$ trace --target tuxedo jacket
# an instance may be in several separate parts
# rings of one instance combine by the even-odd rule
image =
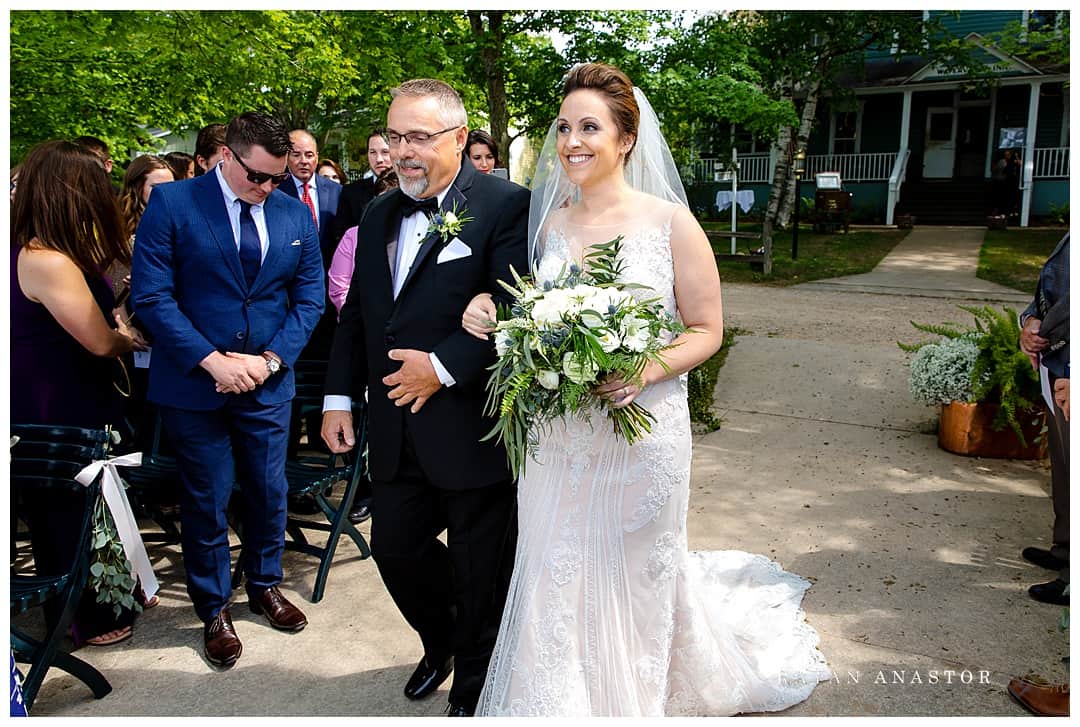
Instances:
[[[232,394],[217,394],[213,378],[198,364],[213,351],[257,354],[270,350],[280,356],[287,367],[254,390],[253,395],[260,404],[278,404],[293,398],[295,390],[292,368],[323,310],[325,295],[324,274],[315,227],[307,207],[276,190],[263,202],[269,245],[254,284],[247,286],[217,173],[207,174],[155,188],[137,229],[132,267],[132,298],[135,310],[154,338],[149,380],[149,398],[156,403],[189,410],[210,410],[222,407]]]
[[[335,223],[336,228],[333,232],[334,237],[338,242],[350,228],[358,225],[368,204],[376,197],[375,190],[375,179],[371,177],[365,177],[342,186],[337,209]]]
[[[334,237],[337,227],[336,218],[342,187],[339,183],[315,173],[312,179],[315,184],[318,200],[318,210],[319,218],[318,233],[323,259],[324,271],[328,268],[340,236]],[[278,187],[282,192],[296,199],[300,200],[300,194],[296,186],[295,179],[291,176]]]
[[[404,195],[399,189],[381,195],[369,204],[359,225],[354,272],[331,350],[325,393],[361,397],[368,389],[369,461],[374,480],[392,481],[398,469],[403,437],[408,432],[419,464],[432,484],[442,489],[461,490],[511,481],[504,448],[493,441],[479,442],[495,424],[495,419],[483,415],[489,366],[495,361],[494,342],[471,337],[461,326],[461,317],[470,300],[479,292],[502,293],[498,280],[512,282],[510,267],[527,272],[527,227],[530,192],[518,185],[490,175],[478,174],[471,164],[464,164],[441,204],[443,211],[457,207],[458,217],[473,217],[456,236],[472,253],[455,259],[441,253],[454,241],[432,232],[424,238],[396,301],[393,296],[392,268],[396,255]],[[415,415],[408,406],[398,407],[387,396],[389,389],[381,380],[401,367],[387,356],[391,348],[434,352],[456,383],[438,390]]]

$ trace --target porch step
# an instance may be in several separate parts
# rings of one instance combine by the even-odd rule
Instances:
[[[905,183],[901,189],[901,196],[897,206],[897,214],[909,213],[915,216],[915,224],[954,225],[985,225],[987,215],[991,212],[993,204],[991,182],[984,180],[944,180]]]

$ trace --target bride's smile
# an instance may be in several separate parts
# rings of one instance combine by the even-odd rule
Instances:
[[[584,189],[591,187],[599,183],[609,183],[614,175],[620,174],[625,154],[633,143],[633,137],[622,133],[604,95],[592,89],[580,89],[569,94],[563,101],[557,122],[557,151],[570,180]]]

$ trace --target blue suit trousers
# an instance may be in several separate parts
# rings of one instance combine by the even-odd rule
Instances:
[[[206,412],[161,406],[163,425],[177,453],[181,480],[181,504],[182,550],[188,590],[197,614],[205,623],[231,602],[231,562],[226,512],[236,482],[241,492],[243,545],[240,557],[249,592],[281,583],[283,575],[281,562],[287,513],[287,485],[285,469],[291,402],[269,405],[261,404],[250,393],[231,395],[224,407]]]

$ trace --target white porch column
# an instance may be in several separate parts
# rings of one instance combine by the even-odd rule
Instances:
[[[1025,136],[1024,163],[1022,173],[1022,203],[1020,219],[1020,227],[1027,227],[1029,223],[1032,193],[1032,184],[1034,165],[1034,153],[1040,93],[1041,81],[1037,80],[1031,82],[1028,119]]]
[[[909,143],[912,97],[913,90],[905,90],[903,95],[902,116],[902,122],[897,157],[897,162],[894,166],[894,170],[899,167],[909,147]],[[903,180],[899,179],[894,180],[890,179],[887,201],[886,214],[886,225],[893,225],[895,208],[898,201],[899,193]]]

